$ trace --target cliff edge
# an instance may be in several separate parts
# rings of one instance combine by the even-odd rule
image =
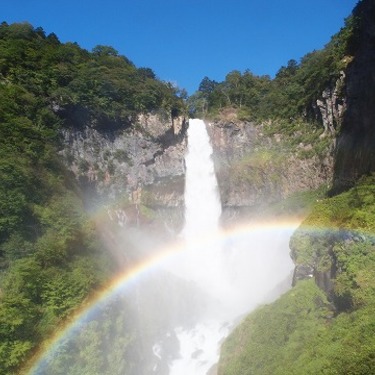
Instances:
[[[375,1],[361,1],[353,11],[354,30],[348,53],[354,57],[346,71],[346,86],[345,90],[346,104],[346,110],[343,116],[341,129],[337,138],[337,144],[335,156],[333,193],[338,193],[352,186],[359,177],[375,171],[375,44]]]

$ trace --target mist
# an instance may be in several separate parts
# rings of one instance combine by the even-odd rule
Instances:
[[[186,157],[185,214],[185,226],[181,235],[185,243],[185,249],[177,256],[170,259],[166,267],[175,276],[191,282],[206,295],[204,310],[195,326],[187,328],[180,326],[174,329],[180,345],[179,358],[173,360],[170,366],[170,375],[206,375],[209,370],[213,368],[219,357],[219,345],[242,316],[262,303],[270,302],[290,286],[293,264],[289,256],[289,239],[293,228],[288,229],[256,224],[224,229],[220,227],[221,204],[212,156],[213,152],[204,122],[200,120],[190,120],[188,132],[188,151]]]
[[[270,302],[291,287],[293,264],[289,256],[289,239],[297,224],[250,221],[234,223],[230,226],[221,225],[222,210],[212,155],[212,149],[205,122],[198,120],[190,120],[188,131],[188,150],[185,157],[186,170],[184,227],[176,236],[162,234],[157,230],[145,230],[137,226],[132,228],[124,224],[124,213],[120,211],[109,211],[99,230],[112,258],[116,259],[123,269],[137,270],[130,276],[122,276],[116,288],[85,312],[56,344],[42,360],[34,374],[68,374],[89,373],[177,375],[214,375],[220,352],[220,344],[236,325],[251,311],[261,304]],[[74,353],[81,353],[84,346],[91,354],[97,352],[97,364]],[[63,356],[67,353],[75,360],[66,363]]]

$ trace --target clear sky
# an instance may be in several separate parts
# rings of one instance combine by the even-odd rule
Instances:
[[[160,79],[174,82],[181,88],[186,88],[191,95],[197,89],[204,75],[221,82],[230,71],[250,69],[256,75],[268,74],[272,76],[291,58],[298,60],[306,53],[323,47],[343,25],[346,18],[358,1],[356,0],[143,0],[0,0],[0,21],[5,21],[9,23],[27,21],[36,27],[40,26],[48,33],[54,32],[62,42],[77,42],[81,47],[91,50],[95,45],[102,44],[112,46],[140,67],[151,67]]]

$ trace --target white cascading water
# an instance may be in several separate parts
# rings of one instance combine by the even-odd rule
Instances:
[[[194,282],[205,292],[219,300],[223,294],[224,283],[218,281],[222,277],[221,252],[217,247],[221,245],[211,239],[217,237],[221,212],[221,205],[212,156],[212,149],[206,127],[202,120],[195,119],[189,120],[188,137],[188,151],[185,157],[186,170],[185,197],[185,224],[182,234],[186,244],[186,252],[178,261],[178,265],[174,265],[179,275]],[[221,339],[227,335],[228,328],[224,326],[221,318],[217,319],[209,315],[204,320],[191,329],[179,327],[174,330],[180,342],[180,358],[174,361],[170,368],[170,375],[205,375],[218,360],[219,355],[218,346]]]
[[[178,270],[178,275],[194,282],[201,288],[211,294],[217,292],[217,298],[223,294],[223,284],[219,285],[218,280],[222,277],[221,270],[222,253],[219,251],[220,243],[214,241],[218,236],[219,222],[221,214],[221,204],[212,156],[212,149],[206,127],[202,120],[194,119],[189,121],[188,136],[188,151],[185,157],[186,172],[185,179],[185,224],[181,234],[186,246],[186,252],[178,258],[175,266]]]
[[[244,236],[229,240],[224,236],[220,236],[219,223],[221,212],[221,205],[212,157],[212,149],[205,124],[202,120],[195,119],[189,121],[188,136],[188,151],[185,157],[186,169],[185,200],[185,225],[182,235],[186,243],[186,250],[168,264],[168,269],[176,275],[192,282],[208,296],[206,310],[194,327],[176,327],[175,333],[179,341],[179,357],[169,365],[169,375],[200,375],[215,374],[213,368],[219,359],[219,348],[222,341],[228,334],[234,322],[238,317],[275,296],[274,289],[282,282],[290,276],[293,265],[289,257],[289,249],[288,244],[292,229],[288,232],[250,232]]]
[[[218,192],[218,187],[212,159],[212,149],[204,121],[195,119],[189,121],[188,136],[188,152],[185,157],[186,172],[185,195],[185,226],[183,232],[184,238],[188,241],[197,236],[205,236],[218,230],[218,225],[221,213],[221,204]]]

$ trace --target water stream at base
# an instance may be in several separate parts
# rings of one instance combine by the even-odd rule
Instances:
[[[189,120],[188,137],[188,151],[185,157],[186,169],[185,200],[185,225],[182,235],[186,243],[186,251],[168,265],[169,270],[178,276],[190,281],[199,287],[208,296],[205,311],[198,322],[193,327],[175,327],[175,334],[179,341],[179,357],[169,364],[169,375],[216,375],[214,367],[219,359],[219,348],[222,341],[229,333],[234,321],[240,316],[253,309],[259,304],[271,299],[279,294],[274,288],[290,276],[293,265],[289,257],[288,243],[292,230],[288,233],[284,230],[276,232],[258,231],[245,234],[235,240],[223,241],[219,234],[219,223],[221,212],[221,205],[212,157],[212,149],[205,123],[201,120]]]

